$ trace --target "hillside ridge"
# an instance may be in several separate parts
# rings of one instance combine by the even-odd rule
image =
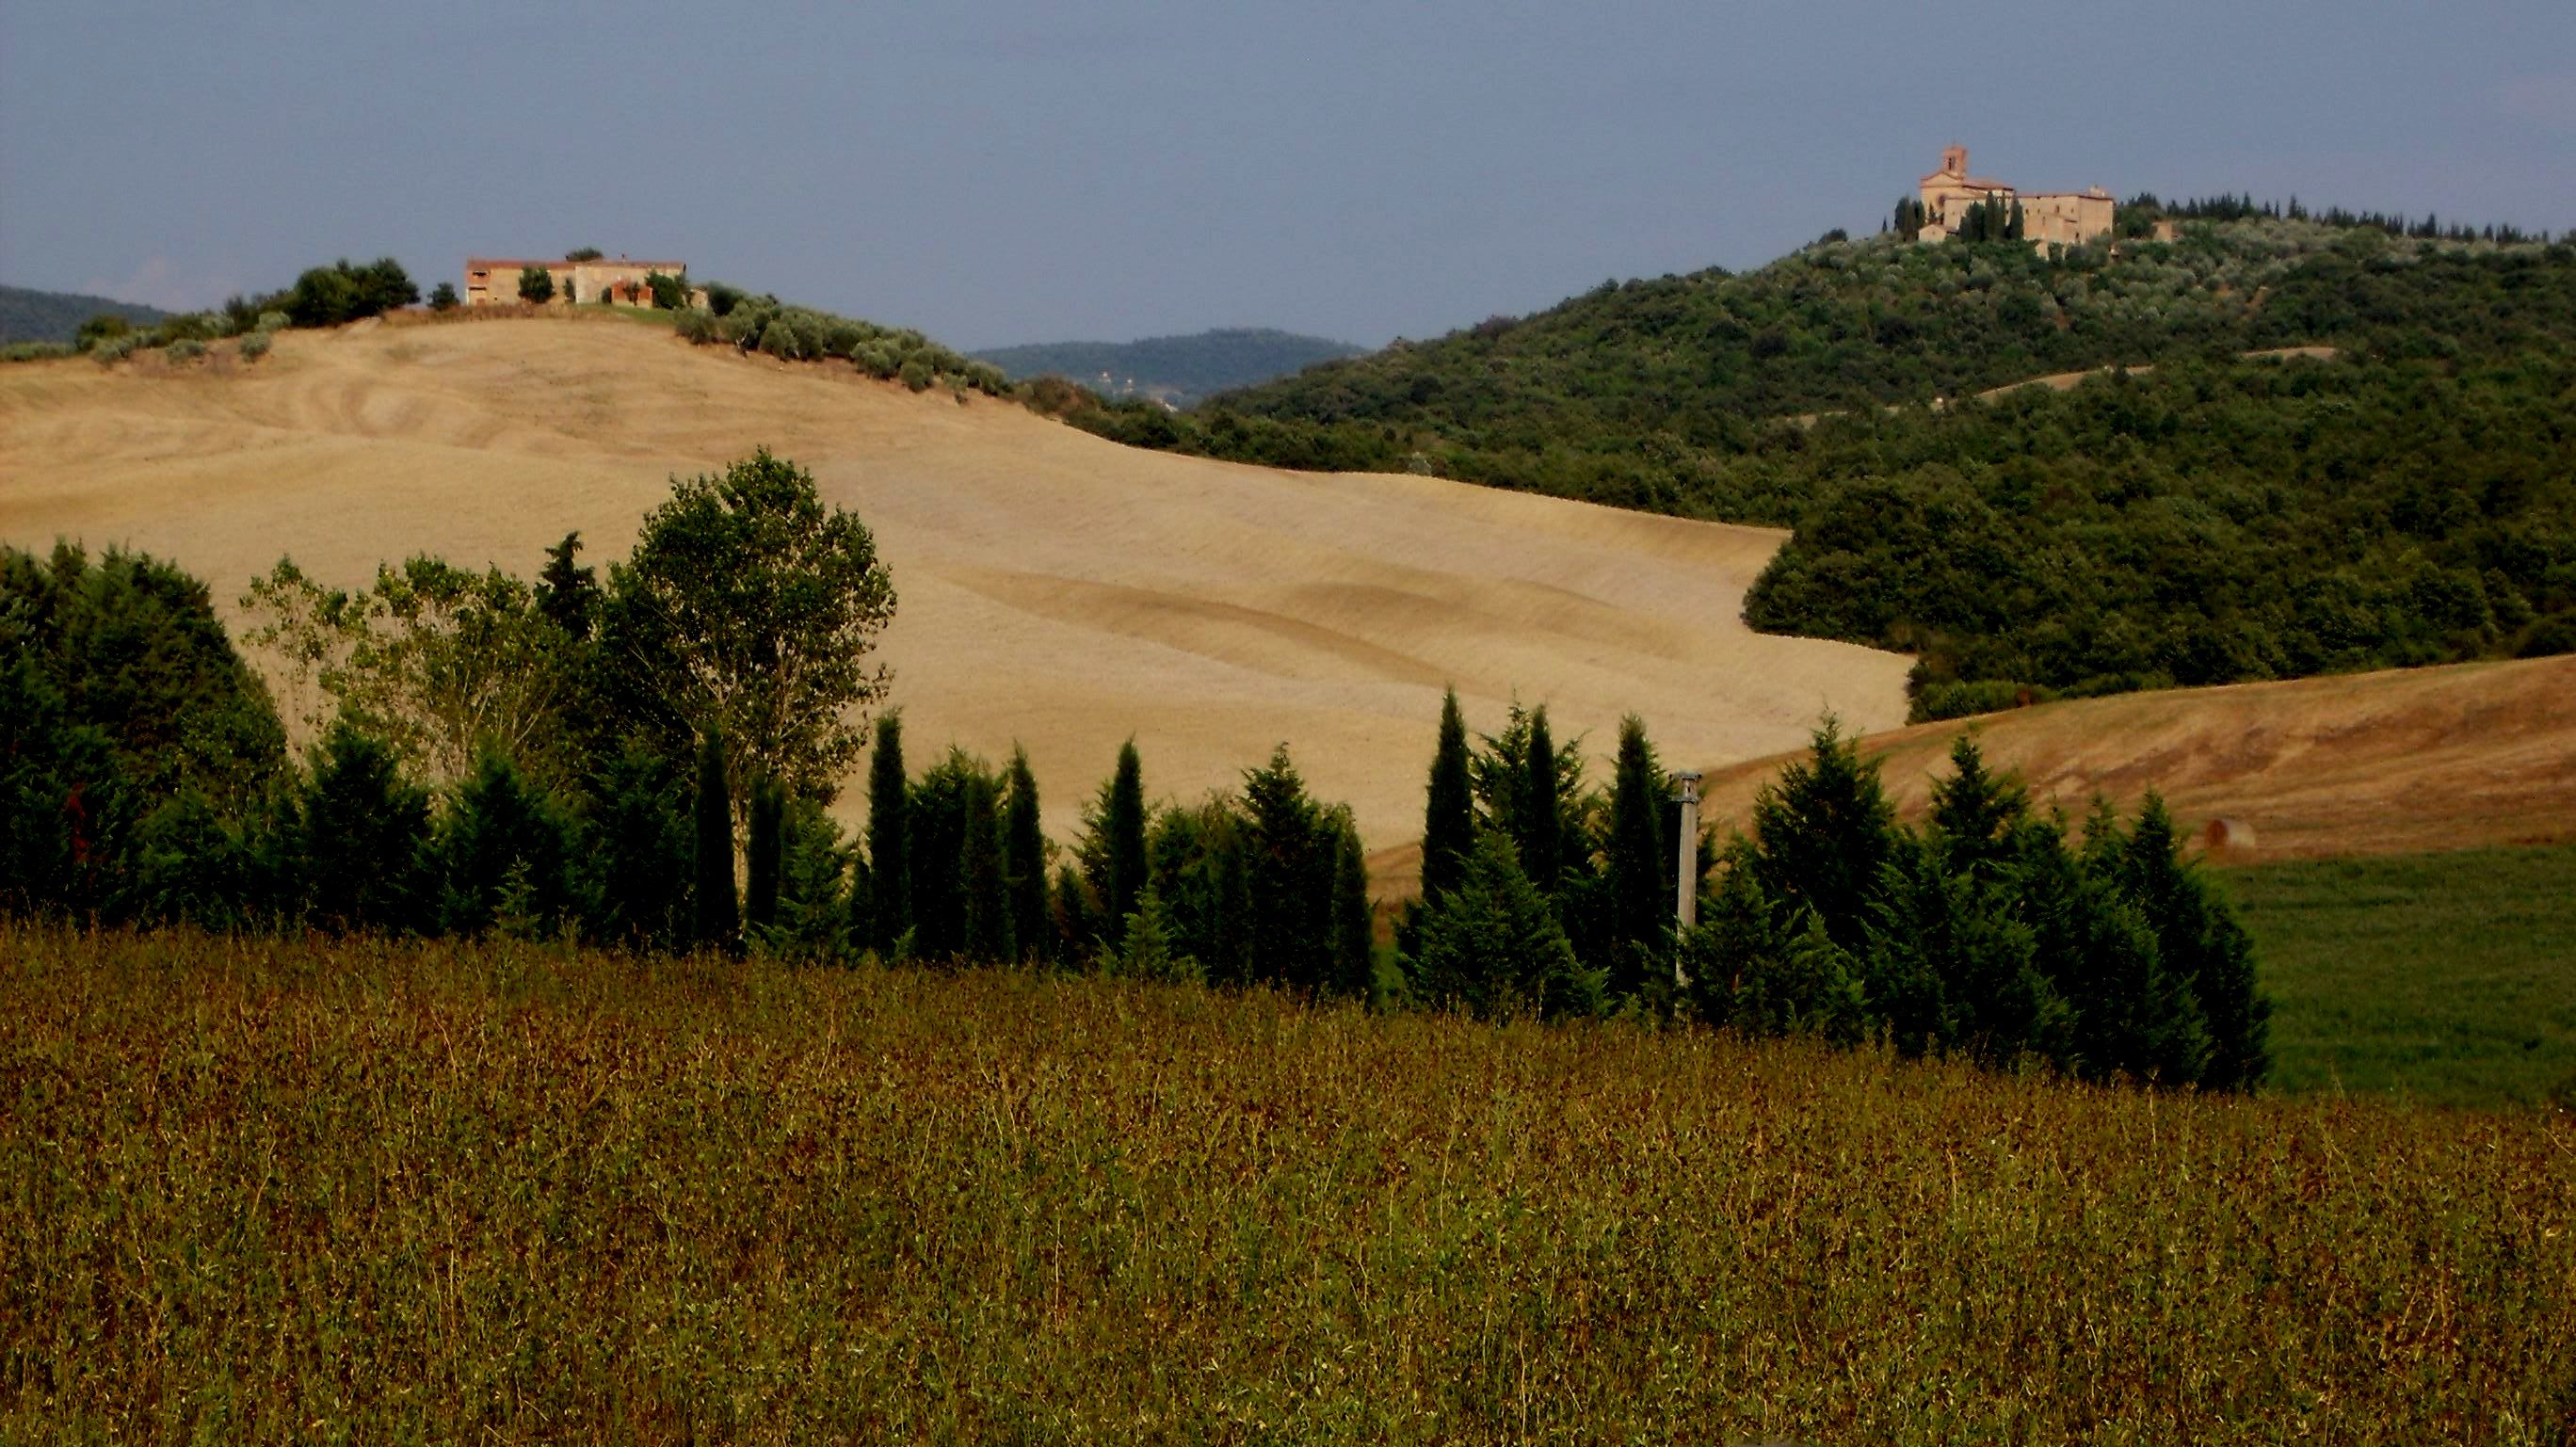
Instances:
[[[138,328],[152,326],[174,314],[156,308],[98,296],[0,285],[0,344],[31,342],[71,343],[80,324],[99,314],[121,315]]]

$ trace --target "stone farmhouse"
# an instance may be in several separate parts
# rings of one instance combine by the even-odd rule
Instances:
[[[2005,182],[1969,175],[1967,148],[1953,144],[1943,151],[1941,169],[1922,178],[1919,195],[1926,216],[1919,239],[1926,242],[1947,240],[1962,222],[1968,207],[1978,202],[2020,204],[2024,217],[2023,237],[2043,252],[2048,245],[2076,246],[2113,231],[2115,203],[2109,192],[2097,186],[2081,192],[2023,193]]]
[[[634,306],[650,306],[652,298],[645,281],[652,272],[678,277],[686,275],[686,262],[673,260],[633,260],[621,257],[580,260],[469,257],[465,265],[464,303],[468,306],[521,304],[519,285],[522,274],[543,267],[555,282],[552,304],[611,302]],[[705,290],[692,288],[691,305],[705,306]]]

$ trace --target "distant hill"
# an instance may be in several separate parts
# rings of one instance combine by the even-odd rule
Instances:
[[[1302,469],[1418,472],[1650,511],[1797,529],[1745,600],[1754,627],[1917,653],[1916,714],[1947,717],[2051,697],[2576,650],[2576,245],[2280,215],[2184,215],[2174,241],[2132,234],[2046,257],[2019,243],[1913,245],[1888,237],[1822,240],[1760,269],[1611,283],[1529,318],[1502,318],[1214,397],[1189,412],[1112,405],[1074,416],[1077,425],[1134,444]],[[1979,392],[2048,374],[2154,365],[2153,371],[1979,402]],[[2332,348],[2331,361],[2246,359],[2248,352]]]
[[[1271,329],[1237,328],[1127,342],[1067,342],[1013,346],[974,354],[1002,368],[1014,381],[1047,375],[1062,376],[1114,398],[1133,397],[1184,405],[1220,391],[1259,384],[1290,375],[1314,364],[1358,355],[1362,349],[1340,342]]]
[[[156,308],[89,295],[51,292],[0,285],[0,343],[31,342],[71,342],[79,324],[104,311],[119,314],[138,327],[151,326],[171,315]]]

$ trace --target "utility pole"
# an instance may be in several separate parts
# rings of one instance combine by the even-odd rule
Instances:
[[[1698,772],[1684,771],[1675,775],[1680,812],[1677,852],[1677,923],[1674,974],[1676,988],[1687,988],[1688,980],[1682,966],[1678,939],[1696,925],[1697,885],[1696,872],[1699,836],[1699,783],[1702,776]]]

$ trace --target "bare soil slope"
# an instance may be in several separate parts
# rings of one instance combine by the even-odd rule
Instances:
[[[2138,694],[2056,703],[1978,719],[1909,727],[1865,738],[1902,810],[1919,816],[1957,734],[1973,730],[1990,761],[2018,770],[2037,793],[2079,814],[2097,792],[2127,807],[2155,788],[2191,829],[2221,818],[2250,828],[2252,840],[2216,850],[2221,861],[2383,853],[2576,840],[2576,656]],[[1708,818],[1744,824],[1756,792],[1787,760],[1777,757],[1716,768],[1703,786]]]
[[[1759,636],[1740,623],[1741,595],[1784,536],[1773,531],[1692,523],[1414,477],[1295,474],[1124,449],[1002,403],[907,392],[833,369],[741,357],[612,320],[525,321],[289,333],[258,366],[174,373],[71,361],[0,368],[0,540],[41,549],[60,536],[146,548],[206,577],[225,606],[283,553],[326,580],[361,583],[379,562],[419,550],[532,575],[547,544],[579,528],[595,561],[620,556],[673,473],[709,471],[761,444],[813,468],[826,495],[859,511],[876,532],[902,600],[885,645],[916,766],[950,740],[996,759],[1024,740],[1061,836],[1130,733],[1142,749],[1151,792],[1182,797],[1230,782],[1284,739],[1321,796],[1349,800],[1372,843],[1412,838],[1443,684],[1455,681],[1474,727],[1498,728],[1512,696],[1549,703],[1562,735],[1587,731],[1605,751],[1623,711],[1641,712],[1672,757],[1722,762],[1792,748],[1827,707],[1865,728],[1901,722],[1906,658],[1841,644]]]

